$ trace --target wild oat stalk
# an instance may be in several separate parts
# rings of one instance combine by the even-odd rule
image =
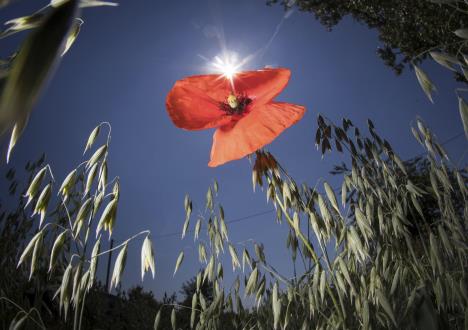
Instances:
[[[33,204],[34,214],[41,214],[37,232],[30,240],[19,259],[18,267],[26,261],[30,262],[30,279],[36,275],[39,263],[43,263],[47,260],[49,276],[59,276],[60,284],[55,294],[59,301],[60,308],[66,321],[70,309],[74,311],[73,329],[81,329],[83,311],[87,294],[95,282],[98,262],[108,251],[100,251],[104,232],[108,232],[110,238],[116,224],[118,203],[120,194],[119,177],[108,181],[108,156],[110,144],[110,124],[102,123],[91,132],[84,152],[90,151],[97,140],[102,127],[108,127],[109,131],[105,143],[94,151],[89,159],[83,162],[70,172],[59,186],[57,212],[65,212],[66,221],[58,222],[46,221],[50,205],[53,201],[53,189],[57,184],[50,166],[46,165],[36,173],[26,193],[28,203]],[[112,249],[119,250],[115,263],[112,278],[111,288],[119,285],[126,263],[128,243],[140,236],[145,236],[141,250],[142,276],[150,269],[154,278],[154,254],[149,231],[142,231]],[[50,248],[49,252],[44,250]]]
[[[323,155],[335,146],[336,150],[351,155],[350,166],[337,166],[334,173],[342,175],[342,184],[334,188],[325,181],[322,189],[306,185],[298,186],[270,153],[263,151],[257,152],[252,174],[253,186],[260,186],[277,209],[277,222],[285,221],[290,226],[287,241],[294,265],[298,255],[304,268],[294,278],[289,279],[279,274],[266,260],[262,244],[253,243],[252,249],[228,240],[224,209],[214,203],[218,185],[208,188],[205,214],[198,217],[195,227],[195,240],[198,244],[199,258],[204,268],[197,276],[197,291],[193,297],[192,316],[192,329],[227,329],[226,319],[231,320],[233,329],[303,329],[440,328],[463,329],[468,298],[466,289],[468,264],[467,247],[468,215],[466,173],[451,163],[443,148],[422,121],[418,120],[413,132],[427,153],[427,159],[404,162],[400,159],[387,141],[378,135],[372,122],[368,121],[369,137],[363,136],[350,120],[344,119],[341,128],[319,116],[316,143]],[[246,272],[243,282],[239,276],[230,287],[223,287],[224,279],[223,254],[227,250],[234,270],[241,269]],[[207,302],[198,289],[206,281],[213,286],[214,298]],[[186,233],[193,205],[187,197],[185,203],[187,218],[183,228]],[[249,310],[242,305],[246,297],[254,297],[255,307]],[[204,228],[206,235],[201,235],[200,228]]]

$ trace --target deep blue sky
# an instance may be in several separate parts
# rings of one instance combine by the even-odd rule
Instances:
[[[84,25],[78,39],[64,59],[35,109],[26,132],[18,144],[12,158],[13,166],[22,167],[26,161],[46,152],[57,177],[62,179],[66,173],[83,160],[81,154],[89,132],[100,122],[109,121],[113,127],[110,161],[110,174],[120,176],[122,190],[115,236],[118,241],[146,228],[153,232],[157,263],[157,276],[155,280],[146,279],[144,285],[158,294],[174,291],[198,269],[196,247],[190,238],[180,242],[179,237],[158,238],[159,235],[180,231],[184,220],[183,199],[188,192],[194,200],[194,215],[204,209],[204,197],[208,186],[216,177],[220,186],[220,198],[229,220],[272,209],[266,204],[264,192],[252,192],[250,166],[246,158],[214,169],[207,166],[213,130],[191,132],[177,129],[166,114],[165,97],[175,81],[185,76],[205,72],[205,63],[198,55],[211,58],[220,52],[217,41],[207,33],[215,27],[224,29],[228,47],[243,55],[255,52],[268,42],[285,13],[281,6],[267,7],[264,0],[170,1],[141,0],[137,1],[122,1],[119,7],[90,8],[83,12]],[[332,155],[322,159],[314,146],[317,113],[321,113],[336,121],[345,116],[364,129],[367,117],[373,120],[379,132],[390,141],[404,159],[422,151],[410,133],[409,124],[420,115],[442,140],[462,131],[451,73],[435,65],[426,63],[424,67],[438,86],[435,105],[430,104],[421,90],[412,71],[407,71],[398,78],[375,54],[378,43],[376,33],[348,19],[343,22],[330,34],[310,14],[294,12],[284,23],[264,56],[250,63],[249,68],[260,68],[268,64],[290,68],[293,75],[288,86],[278,99],[307,106],[308,111],[302,121],[285,132],[268,147],[296,180],[314,185],[320,178],[334,181],[327,172],[343,158]],[[291,275],[292,267],[285,248],[286,224],[276,226],[273,213],[230,225],[230,238],[234,243],[251,239],[265,243],[267,257],[284,275]],[[139,284],[139,250],[142,242],[138,241],[130,251],[124,278],[126,286]],[[40,1],[24,0],[1,11],[1,21],[30,13],[39,7]],[[451,157],[457,160],[467,145],[462,138],[446,146]],[[183,247],[187,253],[179,274],[172,278],[176,257]],[[21,36],[2,41],[1,55],[13,49]],[[227,257],[226,274],[230,267]]]

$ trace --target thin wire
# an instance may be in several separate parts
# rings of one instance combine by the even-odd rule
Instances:
[[[271,210],[268,210],[256,213],[242,217],[227,221],[226,220],[226,224],[236,223],[239,222],[247,220],[252,218],[257,217],[274,212],[276,211],[273,209],[269,209]],[[181,236],[182,232],[174,232],[170,233],[152,236],[154,238],[152,239],[168,238],[166,237]],[[186,233],[190,233],[195,232],[195,230],[187,230]]]
[[[454,136],[450,138],[449,138],[440,144],[443,145],[447,144],[457,139],[463,135],[465,135],[465,133],[466,132],[462,131],[460,132]],[[421,155],[422,155],[426,153],[422,153]]]
[[[229,224],[242,222],[252,218],[258,217],[264,215],[275,212],[275,209],[269,209],[271,210],[267,210],[238,218],[232,220],[226,221],[226,224]],[[153,236],[153,239],[159,239],[176,236],[181,236],[183,232],[173,232],[171,233],[170,233],[158,235]],[[464,131],[461,132],[447,139],[440,144],[441,145],[443,146],[459,138],[465,134]],[[424,155],[427,152],[423,152],[419,154],[414,157],[419,157]],[[189,230],[185,232],[187,233],[191,233],[195,231],[196,230]],[[336,188],[334,190],[339,190],[342,188]]]

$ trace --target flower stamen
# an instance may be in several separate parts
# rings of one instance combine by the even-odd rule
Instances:
[[[244,95],[234,95],[232,92],[227,98],[225,102],[220,102],[220,109],[225,112],[226,112],[231,115],[239,115],[244,113],[247,107],[252,101],[253,100]]]

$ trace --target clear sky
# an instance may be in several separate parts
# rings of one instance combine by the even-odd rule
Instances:
[[[306,182],[312,185],[321,179],[337,182],[328,173],[332,165],[349,158],[332,155],[322,158],[314,146],[317,112],[339,122],[344,115],[365,130],[367,118],[371,118],[382,136],[387,138],[402,158],[408,158],[423,151],[411,135],[409,124],[420,115],[443,141],[463,130],[459,117],[452,76],[446,69],[427,63],[423,66],[439,88],[434,105],[429,102],[420,88],[412,71],[406,71],[399,78],[377,57],[376,50],[379,43],[375,32],[346,18],[333,32],[327,32],[310,14],[294,12],[285,19],[283,8],[279,6],[267,7],[264,0],[222,0],[190,1],[122,0],[119,7],[90,8],[83,12],[84,25],[78,39],[64,59],[32,114],[27,130],[13,153],[12,165],[22,167],[28,159],[35,159],[44,151],[57,177],[63,179],[66,173],[82,161],[81,154],[89,133],[99,122],[108,121],[112,124],[112,142],[110,152],[110,176],[120,176],[121,194],[115,239],[119,241],[144,229],[152,230],[155,247],[157,275],[155,281],[146,276],[144,286],[160,295],[165,291],[175,291],[198,270],[197,251],[190,236],[183,241],[177,236],[158,237],[181,230],[184,219],[183,199],[187,192],[193,197],[195,215],[204,210],[204,196],[209,185],[217,178],[220,186],[220,199],[225,209],[228,221],[272,209],[262,191],[252,192],[251,167],[245,158],[214,169],[207,166],[213,130],[193,132],[178,129],[172,124],[165,110],[165,98],[175,81],[189,75],[206,73],[206,63],[200,56],[212,58],[221,51],[213,32],[223,28],[228,48],[243,56],[253,53],[267,45],[281,21],[280,29],[262,56],[249,63],[248,69],[262,68],[266,65],[286,67],[292,71],[291,83],[277,99],[306,106],[307,112],[303,119],[280,136],[268,148],[299,183]],[[287,226],[275,224],[273,212],[232,224],[230,228],[230,239],[235,243],[251,240],[265,243],[267,258],[285,276],[292,274],[292,265],[285,249]],[[140,283],[140,240],[129,251],[127,268],[123,280],[126,287]],[[25,0],[0,11],[1,21],[33,12],[48,1]],[[462,137],[445,147],[456,161],[467,147]],[[12,50],[22,35],[1,41],[1,56]],[[182,248],[187,255],[178,275],[172,277],[176,258]],[[230,269],[228,256],[224,273]]]

